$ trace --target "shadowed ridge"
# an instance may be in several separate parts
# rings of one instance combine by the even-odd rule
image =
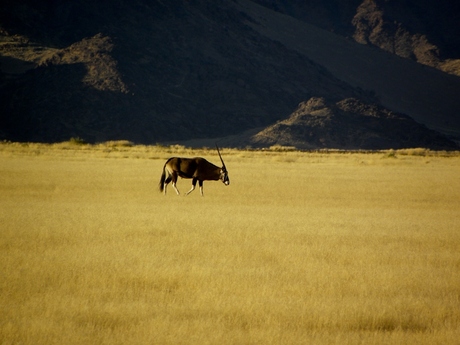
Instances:
[[[253,145],[268,146],[275,145],[292,146],[305,149],[330,148],[345,149],[381,149],[421,147],[448,150],[458,149],[457,144],[441,134],[425,127],[406,115],[394,112],[375,104],[369,104],[353,98],[345,99],[335,103],[327,101],[323,98],[312,98],[307,101],[300,103],[297,109],[286,119],[278,122],[254,135],[251,139]]]

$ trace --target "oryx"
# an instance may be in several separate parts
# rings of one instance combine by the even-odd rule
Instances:
[[[176,186],[176,183],[179,177],[192,179],[192,188],[184,195],[187,195],[195,189],[196,183],[198,180],[200,189],[201,196],[203,196],[203,181],[208,180],[221,180],[226,186],[230,183],[227,170],[217,145],[216,146],[219,156],[222,163],[222,167],[219,167],[209,162],[205,159],[200,157],[190,158],[171,157],[165,163],[159,184],[159,188],[166,196],[166,191],[167,185],[171,182],[178,196],[180,193]]]

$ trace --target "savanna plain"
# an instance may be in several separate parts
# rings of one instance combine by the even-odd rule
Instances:
[[[373,152],[300,152],[279,147],[263,151],[221,149],[231,182],[228,187],[218,181],[204,182],[204,197],[196,190],[188,196],[177,196],[170,186],[166,197],[158,191],[158,183],[166,158],[173,156],[201,156],[216,164],[220,162],[215,149],[190,149],[180,146],[145,146],[119,142],[89,145],[69,143],[49,144],[0,143],[0,344],[460,344],[460,152],[436,152],[420,149]],[[190,180],[181,179],[177,186],[183,194],[190,188]]]

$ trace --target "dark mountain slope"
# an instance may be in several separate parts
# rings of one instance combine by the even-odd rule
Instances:
[[[354,99],[347,99],[337,102],[328,102],[322,98],[312,98],[308,101],[300,103],[297,109],[286,119],[266,128],[252,137],[250,141],[253,145],[267,146],[274,145],[293,146],[306,149],[331,148],[344,149],[375,149],[423,147],[434,149],[457,149],[456,144],[434,131],[430,130],[424,126],[417,123],[408,116],[393,112],[374,104],[366,104]]]
[[[459,101],[460,79],[343,38],[319,28],[246,0],[215,2],[195,0],[148,1],[144,0],[100,2],[85,0],[53,1],[2,1],[0,16],[0,139],[29,141],[60,141],[76,135],[90,141],[124,139],[145,143],[238,135],[244,131],[267,126],[286,116],[299,101],[313,97],[324,97],[334,102],[351,97],[370,103],[381,101],[387,108],[407,114],[430,127],[455,135],[460,133]],[[345,3],[339,7],[350,13]]]
[[[255,19],[250,25],[263,35],[273,40],[281,42],[287,47],[301,54],[322,65],[335,76],[349,84],[367,90],[372,90],[383,105],[392,110],[410,115],[417,121],[431,128],[453,136],[460,136],[460,78],[414,62],[377,49],[354,42],[290,17],[257,5],[251,1],[240,0],[246,12]]]
[[[424,64],[455,74],[460,75],[460,20],[460,2],[453,0],[442,0],[438,1],[422,0],[312,0],[305,1],[299,0],[283,1],[279,0],[254,0],[259,4],[316,26],[343,36],[352,38],[361,43],[373,45],[402,57],[411,59]]]
[[[0,125],[5,138],[16,140],[56,141],[78,136],[94,141],[122,138],[140,142],[147,142],[227,135],[249,128],[267,125],[276,120],[301,99],[313,95],[339,97],[351,96],[368,97],[365,93],[339,80],[318,64],[278,43],[263,37],[245,24],[249,19],[230,3],[215,3],[204,1],[118,1],[110,4],[80,0],[40,6],[31,1],[21,6],[9,6],[13,17],[3,25],[7,31],[22,35],[48,52],[46,57],[36,58],[36,67],[19,76],[4,78],[1,86],[2,96]]]

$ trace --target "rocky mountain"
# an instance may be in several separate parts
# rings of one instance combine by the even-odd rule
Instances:
[[[386,1],[263,1],[233,0],[218,2],[199,0],[173,0],[169,1],[125,0],[92,2],[88,0],[63,1],[5,0],[0,5],[0,139],[51,142],[80,137],[90,142],[125,139],[140,143],[149,143],[233,136],[233,146],[242,146],[244,133],[257,131],[285,118],[299,102],[313,97],[326,99],[333,104],[348,99],[357,99],[355,113],[362,114],[357,104],[376,104],[389,113],[405,113],[416,121],[455,139],[460,137],[460,78],[410,60],[397,57],[398,51],[376,49],[375,28],[393,18]],[[438,66],[447,56],[453,60],[459,57],[455,37],[450,51],[423,31],[408,31],[412,35],[425,35],[427,44],[439,47]],[[457,22],[445,19],[444,30],[433,24],[434,37],[445,37],[438,33],[448,32]],[[372,8],[380,10],[382,21],[370,22]],[[434,143],[427,139],[424,146],[438,147],[441,141]],[[429,14],[419,12],[412,18],[425,18]],[[412,30],[406,19],[400,25]],[[448,139],[445,147],[453,147]]]
[[[383,50],[456,75],[460,76],[460,21],[460,2],[453,0],[432,1],[428,0],[331,0],[327,1],[315,0],[304,1],[300,0],[283,1],[279,0],[256,0],[254,1],[272,9],[342,36],[351,38],[362,44],[371,45],[378,47]]]
[[[397,149],[419,147],[430,147],[434,149],[456,149],[457,145],[439,133],[429,129],[403,114],[396,113],[375,104],[367,104],[352,98],[342,100],[338,102],[328,102],[323,98],[312,98],[305,102],[301,102],[298,107],[288,118],[268,127],[251,137],[250,144],[263,147],[275,145],[292,146],[303,149],[333,148],[342,149],[365,149],[374,150],[392,148]]]

